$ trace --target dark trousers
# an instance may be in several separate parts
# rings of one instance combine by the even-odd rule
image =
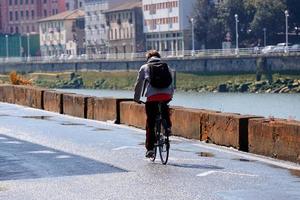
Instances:
[[[146,139],[145,146],[147,150],[153,150],[155,142],[156,142],[155,129],[155,127],[156,117],[159,111],[158,108],[158,103],[160,102],[153,101],[149,102],[146,102],[146,107],[145,105],[147,118],[146,125]],[[162,118],[166,120],[167,126],[171,128],[170,112],[168,103],[170,102],[168,101],[163,101],[161,109],[162,113]]]

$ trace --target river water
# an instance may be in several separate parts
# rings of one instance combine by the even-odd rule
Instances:
[[[173,101],[170,103],[171,105],[182,106],[189,108],[197,108],[213,110],[217,111],[226,112],[245,114],[257,115],[267,117],[272,117],[279,118],[300,120],[300,94],[265,94],[231,93],[208,93],[186,92],[176,92],[174,96]],[[132,91],[114,90],[100,90],[78,89],[61,89],[58,91],[62,91],[101,97],[130,98],[134,97]]]

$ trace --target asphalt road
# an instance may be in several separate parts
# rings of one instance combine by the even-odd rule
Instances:
[[[300,199],[300,166],[293,163],[285,162],[251,154],[239,152],[233,149],[207,144],[197,141],[175,137],[171,137],[171,149],[169,163],[165,166],[158,161],[153,163],[144,157],[144,131],[133,128],[107,123],[81,119],[9,104],[0,103],[0,200],[68,200],[137,199],[174,199],[193,200],[197,199],[214,200],[286,200]]]

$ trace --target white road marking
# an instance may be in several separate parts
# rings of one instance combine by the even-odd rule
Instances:
[[[56,158],[61,159],[71,158],[71,156],[67,155],[59,155],[57,156],[56,157]]]
[[[118,147],[111,150],[116,151],[127,149],[139,149],[142,147],[132,146],[121,146],[123,147]]]
[[[213,174],[218,173],[231,175],[244,176],[254,177],[258,177],[258,175],[250,174],[241,173],[231,172],[215,171],[206,171],[208,172],[204,172],[196,175],[196,176],[201,177],[207,176]]]
[[[8,139],[4,137],[0,137],[0,140],[6,140]]]
[[[1,143],[10,144],[22,144],[22,142],[16,141],[6,141]]]
[[[29,151],[26,153],[35,154],[54,154],[57,152],[46,150],[42,150],[40,151]]]

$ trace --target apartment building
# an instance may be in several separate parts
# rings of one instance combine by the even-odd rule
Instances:
[[[84,0],[65,0],[65,4],[66,10],[70,10],[83,9],[84,4]]]
[[[145,48],[144,43],[145,43],[143,31],[143,25],[142,0],[130,0],[125,3],[116,6],[104,12],[106,17],[106,26],[108,37],[108,52],[110,53],[123,54],[123,56],[129,56],[125,53],[140,52],[144,52]]]
[[[106,27],[106,17],[105,19],[104,11],[106,11],[117,4],[125,1],[121,0],[85,0],[84,5],[84,10],[86,14],[85,19],[85,25],[86,43],[87,53],[90,54],[99,54],[107,51],[107,44],[108,46]]]
[[[191,49],[191,24],[190,20],[192,16],[193,10],[196,0],[143,0],[144,28],[144,32],[146,35],[146,49],[156,49],[160,51],[169,51],[173,54],[181,54],[184,50]]]
[[[65,0],[1,0],[1,23],[2,25],[1,32],[7,34],[13,34],[17,33],[21,34],[34,33],[38,33],[38,26],[37,21],[42,18],[48,17],[59,13],[65,11]]]
[[[85,36],[84,27],[84,11],[79,9],[71,11],[66,11],[62,13],[46,18],[39,20],[39,28],[40,40],[41,56],[54,56],[58,57],[63,54],[72,55],[77,55],[81,54],[85,52],[84,41],[84,34]]]

